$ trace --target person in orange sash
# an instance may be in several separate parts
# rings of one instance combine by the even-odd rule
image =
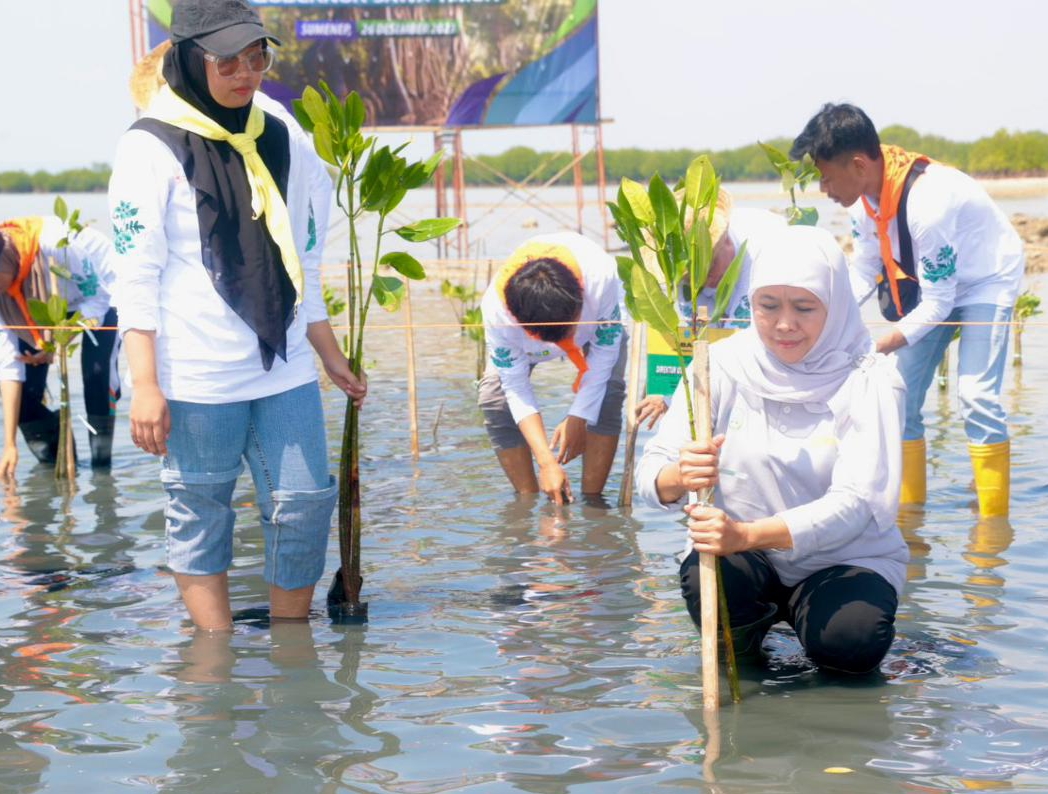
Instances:
[[[115,328],[118,319],[111,298],[113,244],[105,235],[89,227],[72,233],[61,219],[55,216],[33,216],[0,221],[0,323],[11,328],[18,362],[28,365],[20,370],[23,387],[16,403],[13,397],[6,403],[16,411],[18,425],[31,452],[40,463],[53,464],[56,458],[59,432],[59,414],[43,405],[51,355],[43,351],[44,332],[35,326],[29,310],[29,300],[48,300],[54,287],[67,302],[70,313],[79,311],[88,325]],[[116,403],[121,395],[117,366],[120,344],[115,330],[96,330],[80,339],[82,377],[92,463],[95,468],[110,467]]]
[[[482,305],[489,365],[479,384],[479,404],[485,416],[485,426],[502,467],[517,493],[546,493],[557,505],[572,500],[572,490],[563,466],[581,454],[583,458],[582,494],[590,497],[602,493],[613,461],[621,428],[626,344],[623,340],[623,291],[614,260],[599,246],[574,232],[532,237],[510,256],[484,294]],[[575,396],[566,416],[549,439],[530,384],[530,372],[537,364],[566,357],[577,369],[573,387]],[[539,464],[537,477],[532,457]]]
[[[903,445],[902,503],[923,503],[926,499],[926,449],[921,408],[936,370],[955,333],[960,326],[958,393],[974,472],[980,516],[1007,516],[1010,486],[1010,443],[1005,412],[1000,399],[1011,317],[1024,270],[1023,243],[1005,215],[973,179],[959,170],[897,147],[882,145],[873,123],[861,109],[847,104],[827,104],[810,120],[792,145],[791,158],[811,155],[821,173],[820,190],[850,211],[855,249],[851,284],[858,299],[877,291],[882,314],[895,325],[876,342],[879,353],[896,352],[908,390]]]

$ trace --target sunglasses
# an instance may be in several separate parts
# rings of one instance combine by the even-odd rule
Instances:
[[[249,72],[264,73],[271,68],[275,60],[275,55],[271,49],[257,49],[247,53],[242,53],[232,56],[218,56],[211,53],[204,53],[204,59],[214,64],[218,74],[223,77],[233,77],[239,72],[242,64]]]

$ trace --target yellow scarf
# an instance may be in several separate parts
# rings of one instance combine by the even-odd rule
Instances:
[[[902,269],[893,257],[889,232],[890,223],[897,215],[906,179],[913,164],[919,160],[931,162],[930,158],[921,154],[909,152],[897,146],[881,144],[881,148],[884,165],[884,173],[878,211],[874,210],[865,195],[861,197],[866,212],[876,225],[882,259],[888,278],[891,293],[897,312],[901,315],[903,311],[899,294],[898,281],[910,277]]]
[[[244,133],[231,133],[174,93],[169,86],[164,84],[145,115],[208,139],[228,142],[243,158],[251,193],[253,219],[262,217],[270,234],[280,251],[285,270],[296,290],[296,306],[302,303],[304,291],[304,275],[294,242],[289,212],[276,183],[257,151],[256,140],[262,134],[265,124],[265,113],[256,105],[252,106]]]
[[[505,263],[498,273],[495,280],[498,293],[506,306],[505,289],[510,278],[532,261],[543,259],[552,259],[564,265],[572,274],[578,282],[581,288],[585,288],[581,270],[572,252],[566,246],[544,243],[527,243],[516,250]],[[583,377],[588,370],[588,364],[582,349],[574,342],[574,333],[556,344],[576,367],[578,374],[573,385],[573,392],[578,392]]]

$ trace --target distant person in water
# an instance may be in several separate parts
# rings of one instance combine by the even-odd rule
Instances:
[[[12,326],[24,383],[18,400],[17,423],[32,454],[42,464],[55,464],[59,438],[59,411],[47,408],[45,401],[51,355],[43,350],[48,331],[36,327],[28,306],[31,300],[47,301],[56,286],[58,295],[67,300],[70,315],[79,312],[87,325],[115,328],[118,320],[111,296],[114,249],[111,240],[91,227],[74,232],[57,216],[33,216],[6,220],[0,223],[0,318],[4,325]],[[121,394],[117,363],[120,347],[116,330],[97,330],[82,336],[80,343],[83,387],[92,467],[110,467],[116,403]]]
[[[598,245],[574,232],[532,237],[510,256],[484,294],[482,305],[489,362],[479,387],[479,403],[491,443],[510,482],[518,493],[546,493],[557,505],[572,500],[574,493],[563,466],[581,455],[583,460],[581,493],[593,496],[602,493],[613,462],[621,428],[626,344],[623,326],[623,291],[614,260]],[[575,394],[566,416],[549,435],[530,383],[531,370],[540,363],[566,358],[577,368],[572,388]]]
[[[696,625],[701,626],[698,554],[707,552],[722,558],[722,571],[736,652],[742,657],[759,658],[763,637],[774,623],[785,620],[793,627],[810,660],[823,669],[858,675],[876,670],[892,643],[897,605],[905,580],[909,552],[896,522],[900,474],[900,442],[904,388],[892,359],[877,353],[852,296],[844,254],[828,231],[795,225],[781,230],[755,260],[748,291],[753,313],[753,325],[710,347],[710,388],[714,436],[709,442],[692,442],[681,385],[666,416],[638,462],[636,480],[640,497],[653,506],[678,510],[689,493],[716,487],[713,505],[685,505],[689,535],[680,572],[683,598]]]
[[[896,324],[876,341],[879,353],[895,352],[908,390],[903,445],[904,469],[901,502],[920,504],[926,501],[926,450],[922,406],[938,365],[959,327],[958,392],[982,516],[1007,516],[1010,492],[1010,442],[1005,411],[1000,400],[1011,319],[1025,267],[1023,243],[1011,223],[977,182],[958,170],[895,146],[882,145],[871,119],[859,108],[846,104],[827,104],[810,120],[792,145],[791,157],[811,156],[821,173],[820,189],[836,202],[849,209],[855,250],[851,273],[856,297],[861,299],[877,289],[882,315]]]

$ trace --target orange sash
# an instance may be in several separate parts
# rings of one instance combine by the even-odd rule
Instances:
[[[564,265],[578,281],[580,287],[585,288],[581,270],[572,252],[566,246],[544,243],[526,243],[516,250],[509,258],[497,274],[495,283],[502,302],[506,305],[505,289],[510,278],[530,262],[541,259],[552,259]],[[572,388],[577,393],[584,375],[589,369],[583,350],[576,345],[573,335],[557,343],[558,347],[564,351],[570,361],[576,366],[578,373]]]
[[[884,162],[884,172],[878,212],[873,209],[865,195],[861,197],[866,212],[876,225],[882,260],[887,274],[893,302],[899,314],[903,313],[899,292],[898,281],[909,277],[893,257],[889,232],[890,224],[897,214],[904,186],[912,165],[917,161],[932,162],[930,158],[922,154],[909,152],[897,146],[881,144],[881,149]]]
[[[28,217],[0,222],[0,229],[19,253],[19,271],[7,292],[14,300],[23,314],[24,324],[29,326],[36,347],[40,348],[43,343],[42,338],[29,310],[23,289],[23,284],[29,276],[40,251],[40,235],[43,224],[43,217]]]

